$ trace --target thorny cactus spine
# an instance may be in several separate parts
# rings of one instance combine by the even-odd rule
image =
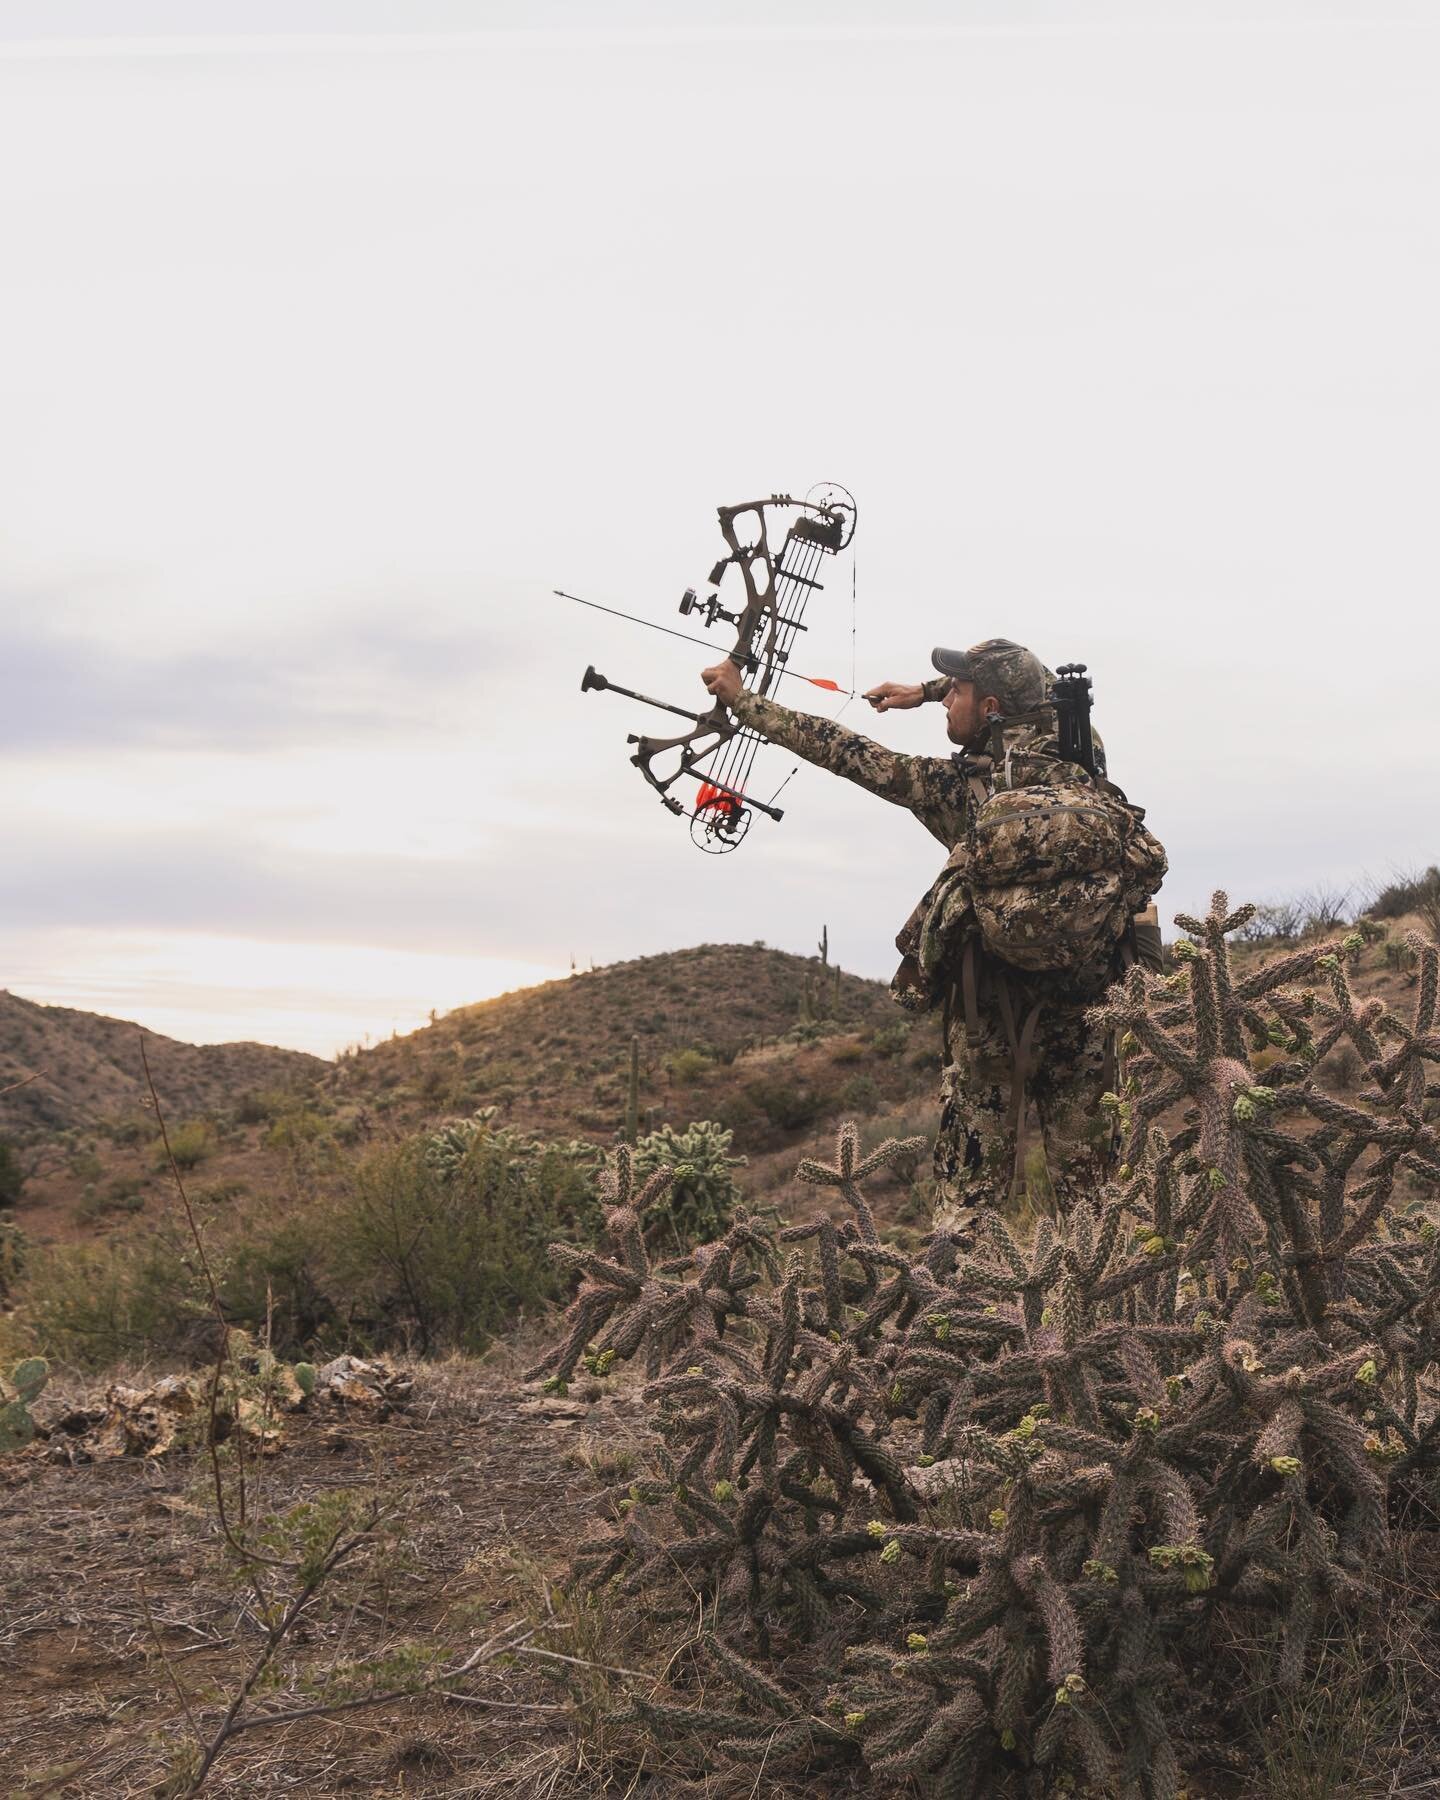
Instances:
[[[766,1717],[744,1731],[734,1715],[636,1699],[633,1713],[719,1743],[728,1755],[815,1764],[840,1757],[948,1796],[1041,1791],[1050,1771],[1075,1766],[1108,1795],[1171,1796],[1214,1722],[1203,1683],[1218,1622],[1248,1613],[1279,1619],[1278,1683],[1300,1682],[1314,1624],[1326,1609],[1365,1607],[1395,1504],[1423,1490],[1433,1518],[1440,1458],[1440,1252],[1432,1224],[1396,1203],[1401,1175],[1437,1191],[1440,1142],[1424,1111],[1435,1098],[1437,951],[1416,942],[1419,976],[1411,1021],[1354,998],[1345,966],[1354,945],[1313,945],[1247,975],[1233,968],[1225,936],[1249,918],[1218,894],[1169,980],[1134,970],[1098,1012],[1121,1036],[1125,1079],[1113,1097],[1126,1159],[1108,1188],[1023,1244],[994,1216],[973,1245],[938,1237],[914,1260],[883,1244],[860,1182],[908,1148],[889,1143],[862,1160],[854,1126],[842,1129],[834,1163],[803,1162],[801,1178],[834,1190],[843,1210],[781,1232],[789,1257],[743,1216],[721,1242],[664,1264],[650,1261],[637,1224],[666,1172],[637,1196],[625,1154],[608,1180],[615,1256],[558,1247],[587,1276],[544,1371],[563,1379],[586,1353],[597,1372],[643,1352],[660,1445],[655,1479],[636,1483],[617,1528],[584,1548],[576,1573],[704,1629],[722,1675]],[[1321,1085],[1327,1056],[1348,1042],[1367,1069],[1368,1085],[1342,1103]],[[845,1665],[827,1700],[816,1668]]]

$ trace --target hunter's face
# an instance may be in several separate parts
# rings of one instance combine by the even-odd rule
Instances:
[[[959,745],[971,745],[983,740],[986,719],[998,708],[993,696],[979,697],[974,682],[952,679],[944,701],[947,717],[947,736],[952,743]]]

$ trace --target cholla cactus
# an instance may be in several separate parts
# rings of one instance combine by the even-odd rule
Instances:
[[[860,1183],[909,1147],[889,1144],[862,1159],[854,1126],[842,1130],[833,1164],[802,1163],[801,1178],[836,1192],[839,1213],[788,1230],[785,1268],[747,1224],[693,1257],[654,1267],[645,1255],[628,1158],[612,1175],[614,1259],[562,1248],[589,1276],[547,1370],[569,1373],[589,1342],[606,1362],[645,1351],[659,1445],[656,1475],[636,1484],[617,1527],[585,1547],[576,1572],[714,1634],[721,1673],[768,1717],[772,1761],[859,1760],[878,1778],[954,1797],[1041,1792],[1065,1770],[1124,1800],[1176,1795],[1212,1636],[1221,1621],[1254,1612],[1281,1620],[1276,1683],[1300,1682],[1314,1625],[1326,1608],[1363,1609],[1395,1506],[1423,1489],[1429,1519],[1440,1496],[1440,1247],[1432,1222],[1396,1204],[1400,1175],[1440,1192],[1440,1137],[1424,1117],[1439,1051],[1436,948],[1419,945],[1415,1015],[1408,1023],[1351,993],[1345,944],[1315,944],[1243,977],[1232,967],[1225,936],[1248,918],[1218,895],[1168,980],[1135,969],[1098,1012],[1121,1036],[1123,1079],[1108,1103],[1123,1133],[1125,1159],[1106,1191],[1021,1243],[994,1217],[967,1252],[942,1239],[915,1259],[884,1244]],[[682,1728],[743,1758],[765,1733],[651,1698],[671,1739]],[[827,1699],[774,1679],[792,1643],[818,1639],[841,1673]],[[1369,1079],[1343,1102],[1325,1092],[1326,1059],[1350,1044]]]
[[[498,1108],[492,1105],[480,1108],[469,1118],[448,1122],[426,1137],[424,1151],[426,1163],[442,1180],[451,1176],[482,1139],[491,1135]]]
[[[748,1159],[730,1155],[733,1132],[712,1121],[698,1121],[678,1132],[666,1123],[637,1140],[633,1153],[634,1174],[643,1180],[662,1168],[670,1170],[670,1186],[656,1195],[642,1221],[648,1241],[677,1248],[714,1239],[727,1230],[740,1199],[740,1190],[732,1171]]]
[[[479,1108],[469,1119],[449,1121],[423,1139],[426,1164],[443,1181],[449,1180],[479,1145],[489,1146],[500,1153],[510,1168],[534,1164],[547,1156],[559,1155],[576,1165],[598,1165],[602,1154],[598,1147],[584,1139],[549,1140],[510,1126],[495,1126],[498,1107],[490,1105]]]

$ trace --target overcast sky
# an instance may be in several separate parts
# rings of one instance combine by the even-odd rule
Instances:
[[[1440,386],[1440,35],[1433,6],[1108,5],[389,4],[0,2],[0,985],[203,1041],[250,1036],[321,1051],[580,965],[703,942],[758,939],[808,953],[824,923],[844,967],[888,976],[895,932],[935,870],[939,849],[907,814],[804,768],[735,856],[703,858],[629,765],[625,736],[659,717],[578,687],[585,664],[666,699],[702,701],[699,651],[553,599],[557,586],[679,626],[675,603],[718,554],[715,505],[834,478],[858,496],[853,653],[860,683],[925,676],[931,647],[1001,634],[1091,665],[1112,766],[1172,853],[1162,913],[1200,906],[1214,885],[1257,899],[1440,858],[1435,689]],[[811,606],[804,666],[850,685],[852,617],[849,559]],[[909,751],[946,752],[940,708],[876,719],[857,701],[844,720]],[[795,760],[769,750],[754,789],[777,786]]]

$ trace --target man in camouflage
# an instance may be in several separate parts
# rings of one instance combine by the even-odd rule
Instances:
[[[1109,1042],[1085,1017],[1119,971],[1120,945],[1064,973],[1026,972],[979,955],[964,978],[951,953],[937,983],[922,977],[922,935],[944,873],[915,909],[896,941],[905,959],[891,987],[898,1002],[913,1011],[942,1005],[944,1046],[940,1126],[935,1145],[936,1229],[968,1236],[980,1207],[1009,1205],[1019,1178],[1035,1203],[1044,1203],[1034,1153],[1026,1154],[1028,1117],[1032,1110],[1039,1127],[1053,1201],[1061,1210],[1099,1180],[1111,1151],[1111,1128],[1099,1101],[1111,1079]],[[739,720],[769,740],[911,812],[962,863],[974,812],[992,792],[991,721],[1034,714],[1045,705],[1052,678],[1034,653],[1008,640],[991,638],[967,651],[934,650],[935,678],[920,684],[882,683],[864,696],[877,712],[942,703],[955,756],[911,756],[893,751],[829,719],[801,713],[743,689],[739,669],[728,659],[703,672],[706,686]],[[1051,710],[1002,735],[1010,786],[1052,771],[1060,753]],[[1103,773],[1103,750],[1096,741],[1096,763]]]

